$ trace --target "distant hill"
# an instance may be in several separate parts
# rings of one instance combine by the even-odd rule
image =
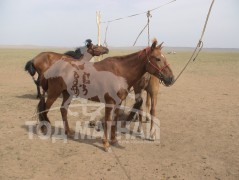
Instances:
[[[17,49],[75,49],[76,47],[58,46],[49,46],[31,45],[0,45],[0,48]],[[239,52],[239,48],[203,48],[203,51],[206,52]],[[193,51],[194,49],[194,47],[164,47],[164,51],[170,52],[185,51]],[[145,46],[130,46],[128,47],[109,47],[109,49],[116,50],[140,50],[145,48]]]

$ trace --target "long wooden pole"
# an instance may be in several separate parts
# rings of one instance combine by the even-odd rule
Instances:
[[[101,19],[101,15],[100,11],[97,11],[96,14],[96,20],[98,32],[97,34],[98,36],[97,35],[98,42],[98,46],[102,45],[101,44],[101,36],[99,35],[101,35],[100,31]],[[100,55],[97,59],[99,62],[101,59]]]
[[[96,18],[98,33],[98,46],[102,45],[101,44],[101,40],[100,33],[101,35],[100,30],[101,19],[101,15],[100,11],[97,11],[96,14]]]

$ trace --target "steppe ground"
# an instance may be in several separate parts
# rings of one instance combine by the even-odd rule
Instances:
[[[29,139],[28,128],[25,121],[32,121],[36,124],[36,119],[32,117],[35,112],[38,101],[36,97],[36,90],[31,78],[24,70],[25,63],[39,53],[47,49],[26,49],[0,48],[0,55],[0,161],[0,179],[122,179],[177,179],[192,180],[213,179],[220,180],[230,179],[239,180],[239,174],[239,52],[203,51],[199,56],[196,62],[192,62],[174,86],[168,87],[160,86],[160,92],[158,96],[157,115],[160,120],[160,142],[149,142],[138,138],[122,142],[120,148],[112,147],[113,153],[107,153],[102,150],[101,139],[86,140],[82,139],[76,140],[68,139],[66,144],[63,140],[57,139],[54,143],[52,138],[45,140],[40,139],[37,135],[33,133],[33,139]],[[191,55],[191,51],[180,51],[175,54],[168,54],[166,49],[165,54],[176,76]],[[71,110],[79,112],[80,117],[69,116],[70,127],[74,129],[76,122],[87,122],[90,118],[82,113],[82,107],[71,107]],[[59,108],[48,113],[53,126],[61,118]],[[109,55],[120,55],[129,53],[129,51],[121,50],[112,50]],[[68,49],[51,49],[52,51],[63,52]],[[126,104],[131,106],[134,100],[128,99]],[[59,107],[61,98],[52,106]],[[89,107],[88,112],[94,112],[94,107]],[[80,103],[76,100],[72,105]]]

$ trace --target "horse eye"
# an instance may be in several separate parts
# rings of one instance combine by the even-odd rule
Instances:
[[[161,59],[160,58],[156,58],[157,61],[161,61]]]

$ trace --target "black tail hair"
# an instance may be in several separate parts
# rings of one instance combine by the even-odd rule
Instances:
[[[36,72],[36,70],[33,64],[32,60],[30,60],[26,63],[25,67],[25,71],[29,71],[27,72],[32,76],[34,76]]]

